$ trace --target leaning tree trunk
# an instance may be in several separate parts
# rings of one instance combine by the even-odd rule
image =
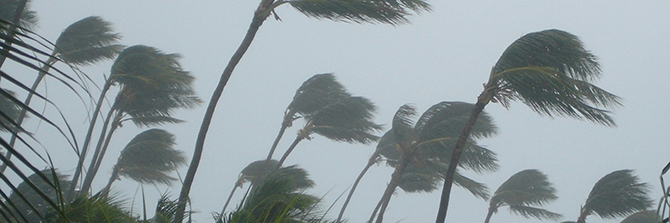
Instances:
[[[203,152],[205,139],[214,114],[215,109],[226,85],[231,76],[233,71],[251,44],[257,32],[262,24],[269,15],[269,11],[273,1],[269,0],[262,0],[255,12],[254,16],[247,32],[242,42],[228,63],[222,74],[219,82],[212,95],[202,122],[197,138],[193,156],[185,177],[180,195],[178,199],[177,208],[175,212],[175,222],[180,223],[183,221],[186,205],[192,184]]]
[[[455,174],[464,146],[476,121],[486,105],[489,103],[493,95],[493,88],[487,84],[485,89],[478,98],[477,102],[474,106],[470,116],[463,129],[459,137],[453,150],[450,162],[446,173],[437,216],[436,223],[444,223],[446,219],[446,215],[450,197],[450,192],[452,187]]]
[[[378,162],[379,158],[379,150],[376,150],[370,158],[367,164],[358,176],[353,185],[340,211],[336,221],[334,222],[338,223],[340,222],[347,207],[353,195],[353,194],[361,180],[371,166]]]
[[[490,206],[488,210],[487,216],[486,217],[484,223],[489,223],[492,216],[497,210],[497,207],[495,206]]]
[[[280,169],[283,164],[292,151],[294,150],[298,143],[304,139],[306,137],[299,135],[290,146],[279,161],[278,162],[275,168],[276,169]]]
[[[270,150],[266,159],[267,161],[271,160],[274,153],[278,144],[284,133],[287,128],[291,125],[292,121],[292,115],[288,116],[290,115],[286,114],[283,121],[279,132],[275,140],[274,141],[272,146]]]
[[[224,214],[226,209],[230,202],[237,188],[242,186],[242,184],[237,183],[241,181],[240,180],[239,178],[238,180],[234,186],[234,187],[231,191],[228,198],[227,199],[223,207],[219,217],[221,218],[219,219],[223,219]]]
[[[107,146],[109,142],[109,139],[117,127],[121,116],[121,113],[117,113],[117,114],[111,122],[111,126],[108,133],[106,134],[107,127],[109,124],[115,111],[115,106],[113,105],[108,114],[105,123],[95,150],[90,164],[86,175],[82,184],[81,191],[85,192],[89,190],[92,184],[92,182],[96,174],[99,167],[99,161],[101,161]]]
[[[114,165],[112,173],[108,182],[106,186],[102,189],[100,193],[103,197],[107,197],[111,189],[112,184],[119,178],[120,170],[120,168],[117,163],[117,165]]]
[[[396,167],[391,179],[381,199],[382,203],[376,222],[377,223],[382,223],[384,214],[387,207],[393,194],[399,183],[401,178],[410,162],[412,158],[412,150],[404,154]]]

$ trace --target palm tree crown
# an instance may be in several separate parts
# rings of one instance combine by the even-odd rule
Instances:
[[[534,217],[541,220],[546,219],[556,220],[562,216],[560,215],[535,206],[542,206],[557,199],[556,191],[548,180],[546,175],[539,171],[534,169],[528,169],[516,173],[507,180],[495,191],[490,200],[489,212],[485,221],[487,223],[493,213],[496,213],[501,206],[508,206],[511,212],[515,213],[527,218]]]
[[[652,205],[652,201],[648,196],[649,186],[645,183],[640,183],[638,177],[632,174],[633,171],[624,169],[612,172],[603,177],[595,184],[581,209],[580,214],[576,223],[586,223],[586,217],[594,213],[602,218],[609,219],[619,217],[623,217],[636,212],[645,210]]]

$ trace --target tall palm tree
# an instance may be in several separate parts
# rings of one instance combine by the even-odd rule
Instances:
[[[170,172],[174,171],[180,166],[185,165],[186,159],[181,151],[174,149],[175,141],[174,135],[162,129],[151,129],[143,132],[134,137],[124,148],[116,164],[114,165],[113,170],[107,185],[100,193],[106,195],[109,193],[112,183],[122,176],[129,178],[140,183],[161,184],[168,184],[176,178],[170,177]]]
[[[365,98],[361,97],[348,97],[337,101],[328,105],[311,115],[305,118],[306,124],[298,133],[296,138],[278,162],[276,168],[280,167],[295,148],[301,140],[310,139],[312,134],[317,134],[325,137],[331,140],[352,143],[360,143],[367,144],[375,141],[379,138],[372,133],[381,130],[381,126],[373,122],[373,114],[376,108],[372,102]]]
[[[503,53],[491,71],[488,82],[484,85],[484,91],[480,94],[468,120],[459,137],[453,152],[443,188],[436,223],[443,223],[446,218],[453,178],[466,141],[469,137],[472,127],[486,105],[491,102],[501,103],[504,107],[508,107],[511,101],[519,100],[538,113],[550,116],[567,116],[579,119],[584,119],[606,126],[615,126],[614,120],[605,109],[621,106],[620,98],[596,86],[591,83],[601,77],[601,70],[595,56],[585,49],[577,36],[561,30],[552,29],[527,34],[513,42]]]
[[[74,23],[69,26],[61,33],[56,42],[53,51],[42,67],[32,85],[31,89],[23,103],[29,105],[38,86],[56,62],[61,61],[72,66],[84,65],[88,65],[108,59],[113,59],[121,50],[123,46],[116,42],[121,38],[119,33],[113,33],[110,23],[97,16],[90,16]],[[21,126],[27,111],[23,110],[16,122]],[[16,138],[14,134],[10,140],[10,145],[14,145]],[[97,115],[91,120],[91,125],[95,125]],[[6,166],[0,167],[0,172],[3,172]]]
[[[215,89],[210,100],[197,137],[192,160],[187,171],[179,198],[178,216],[182,216],[185,210],[187,198],[201,158],[205,140],[215,109],[224,89],[234,70],[250,46],[257,32],[266,19],[275,12],[275,9],[287,3],[295,9],[309,17],[339,21],[362,23],[378,23],[395,25],[408,22],[408,18],[413,12],[418,13],[425,11],[430,11],[431,7],[426,0],[370,0],[366,1],[352,0],[342,0],[338,1],[326,0],[260,0],[246,34],[241,43],[227,64]],[[176,221],[181,222],[182,218]],[[274,14],[278,20],[278,15]]]
[[[155,48],[141,45],[136,45],[126,49],[121,53],[112,66],[111,75],[105,84],[107,87],[117,83],[120,85],[120,89],[105,119],[96,148],[93,155],[93,159],[89,166],[89,170],[82,185],[82,191],[87,192],[101,163],[114,131],[125,121],[131,121],[136,125],[142,127],[148,127],[166,123],[178,123],[182,121],[172,117],[174,110],[184,108],[192,108],[201,103],[200,99],[196,96],[192,85],[194,77],[182,69],[178,61],[180,55],[174,54],[166,54]],[[102,105],[102,98],[96,108],[97,112]],[[105,92],[103,87],[103,96]]]
[[[637,212],[646,210],[652,205],[652,201],[648,196],[649,186],[645,183],[640,183],[638,177],[632,174],[632,170],[625,169],[612,172],[603,177],[595,184],[580,211],[577,223],[585,223],[586,219],[589,215],[596,214],[600,217],[606,219],[610,219],[618,217],[623,217]]]
[[[558,220],[562,215],[538,207],[544,205],[557,199],[556,191],[547,178],[547,176],[538,170],[532,169],[527,169],[514,174],[499,187],[492,196],[489,203],[489,208],[484,223],[488,223],[492,215],[498,211],[500,207],[507,206],[511,212],[515,213],[527,218],[533,217],[543,221],[543,219]]]
[[[341,84],[337,81],[332,73],[316,74],[307,80],[297,89],[292,101],[284,112],[284,116],[280,130],[274,142],[266,159],[270,160],[278,144],[286,129],[292,126],[293,122],[294,121],[300,118],[308,117],[315,114],[324,107],[343,99],[351,96]]]
[[[427,191],[434,189],[433,187],[446,172],[448,164],[458,132],[463,126],[473,105],[462,102],[441,102],[428,108],[414,124],[413,118],[416,114],[416,109],[410,105],[404,105],[400,107],[393,118],[392,129],[387,132],[379,143],[382,149],[380,154],[387,157],[387,163],[395,168],[387,187],[382,196],[380,209],[376,222],[382,222],[385,210],[396,188],[405,177],[410,181],[419,180],[428,180]],[[472,138],[467,143],[465,161],[460,164],[461,167],[478,171],[491,171],[497,168],[495,153],[476,144],[476,139],[490,136],[496,133],[496,129],[490,117],[484,113],[479,121],[475,125]],[[487,194],[481,191],[474,194]],[[370,221],[374,220],[374,211]],[[407,170],[412,170],[406,176]]]

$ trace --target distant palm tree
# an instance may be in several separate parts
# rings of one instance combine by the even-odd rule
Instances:
[[[215,89],[210,100],[197,137],[192,160],[187,171],[179,198],[179,205],[178,210],[180,217],[185,210],[187,198],[201,158],[205,140],[215,109],[224,89],[234,70],[250,46],[263,22],[272,14],[278,19],[275,9],[287,3],[300,12],[309,17],[339,21],[362,23],[378,23],[395,25],[408,22],[408,17],[413,12],[419,13],[425,11],[430,11],[431,7],[425,0],[371,0],[367,1],[349,0],[334,1],[330,0],[261,0],[254,14],[251,23],[243,40],[227,64]],[[182,219],[176,219],[180,223]]]
[[[499,187],[492,196],[489,203],[489,208],[484,223],[488,223],[492,215],[497,212],[499,208],[505,206],[509,207],[510,211],[528,218],[533,217],[543,221],[543,219],[558,220],[562,215],[538,207],[544,205],[557,199],[556,191],[548,180],[546,175],[539,171],[534,169],[527,169],[514,174]]]
[[[266,159],[270,160],[278,144],[286,129],[292,126],[293,122],[298,119],[308,117],[315,114],[321,109],[344,98],[352,97],[341,84],[337,81],[332,73],[316,74],[307,80],[297,89],[292,101],[284,112],[284,116],[280,130],[274,142]]]
[[[652,201],[648,196],[649,186],[645,183],[640,183],[638,177],[633,175],[631,170],[618,170],[606,175],[595,184],[580,211],[577,223],[585,223],[588,216],[592,214],[597,214],[600,218],[609,219],[619,217],[623,217],[637,212],[646,210],[652,205]]]
[[[661,218],[655,210],[648,210],[644,211],[640,211],[631,215],[630,215],[624,219],[621,223],[657,223],[662,222]]]
[[[174,149],[175,141],[174,135],[162,129],[151,129],[143,132],[134,137],[124,148],[116,164],[114,165],[112,173],[107,185],[100,193],[106,195],[109,193],[112,183],[122,176],[129,178],[140,183],[161,184],[169,185],[176,178],[170,177],[170,172],[174,171],[180,166],[185,165],[186,159],[181,151]]]
[[[275,169],[277,162],[276,160],[259,160],[251,163],[244,168],[239,175],[238,179],[235,184],[221,211],[221,216],[225,212],[237,188],[242,188],[245,182],[251,182],[252,186],[256,182],[261,181],[263,177],[275,171],[280,172],[275,174],[279,174],[291,179],[291,183],[295,185],[298,188],[311,188],[314,184],[314,182],[308,178],[307,172],[300,168],[294,165],[278,169]]]
[[[382,196],[380,209],[376,222],[382,222],[385,210],[396,188],[404,178],[407,183],[424,182],[420,184],[409,184],[415,187],[422,186],[423,188],[404,187],[410,191],[431,191],[444,175],[450,158],[455,140],[468,117],[473,105],[462,102],[442,102],[432,106],[423,113],[414,124],[413,118],[416,114],[416,109],[410,105],[404,105],[400,107],[393,118],[392,127],[382,138],[379,143],[381,147],[380,154],[387,157],[387,163],[396,168]],[[466,161],[460,164],[461,167],[478,171],[493,170],[497,168],[495,153],[488,150],[476,144],[476,139],[490,136],[496,133],[496,129],[488,115],[483,114],[481,119],[476,123],[473,132],[473,137],[468,142],[467,156],[464,156]],[[470,191],[475,194],[487,198],[485,186],[482,191]],[[374,220],[374,212],[369,221]],[[407,169],[412,171],[407,173]]]
[[[469,119],[457,141],[443,187],[436,223],[443,223],[446,218],[453,178],[466,141],[469,137],[473,125],[486,105],[491,102],[499,102],[505,107],[509,106],[510,101],[519,100],[526,104],[536,112],[550,116],[566,116],[587,120],[607,126],[615,126],[614,121],[605,108],[613,108],[621,105],[620,98],[590,83],[601,77],[601,71],[595,56],[585,49],[581,41],[576,36],[564,31],[552,29],[527,34],[518,39],[505,50],[491,71],[488,82],[484,86],[484,90],[479,96]]]
[[[33,188],[25,181],[19,184],[11,194],[3,199],[0,210],[2,222],[44,222],[47,218],[47,214],[52,208],[47,201],[58,201],[61,197],[61,188],[67,188],[70,182],[61,174],[51,169],[47,169],[40,172],[44,175],[49,177],[49,182],[45,181],[37,174],[33,174],[27,178],[37,187]],[[36,189],[47,196],[43,198],[39,193],[35,193]]]
[[[372,119],[376,108],[372,102],[365,98],[361,97],[349,97],[341,99],[322,108],[313,114],[305,118],[306,123],[304,127],[298,131],[298,135],[279,161],[276,168],[280,167],[295,148],[300,141],[307,139],[311,139],[311,134],[317,134],[325,137],[331,140],[352,143],[360,143],[367,144],[375,141],[379,138],[372,133],[381,130],[381,125],[375,124]]]
[[[112,66],[110,78],[106,82],[101,95],[104,95],[111,85],[119,83],[120,89],[105,119],[99,139],[87,174],[82,185],[82,191],[88,191],[102,160],[114,132],[125,121],[132,121],[136,126],[147,127],[167,123],[178,123],[182,121],[171,116],[175,109],[192,108],[201,103],[200,99],[196,96],[192,85],[194,77],[182,69],[178,61],[179,55],[175,54],[166,54],[155,48],[141,45],[135,45],[127,48],[120,54]],[[103,101],[101,96],[95,111],[99,111]]]

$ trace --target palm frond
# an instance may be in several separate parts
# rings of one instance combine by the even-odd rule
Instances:
[[[416,13],[420,13],[424,11],[430,11],[431,7],[426,1],[422,0],[289,0],[288,3],[294,8],[307,16],[322,19],[327,19],[336,21],[353,22],[360,23],[364,22],[369,23],[382,23],[394,25],[400,24],[408,22],[407,16],[411,15],[412,12]]]
[[[62,60],[68,63],[80,65],[89,65],[105,59],[112,59],[122,50],[123,46],[117,43],[121,38],[120,34],[112,32],[111,23],[108,22],[97,16],[90,16],[74,23],[67,27],[60,35],[55,44],[56,46],[55,51]]]
[[[0,114],[1,112],[0,121],[0,131],[9,132],[20,132],[21,127],[17,125],[16,121],[22,113],[22,105],[15,103],[15,101],[8,98],[3,95],[0,95]],[[6,92],[10,95],[15,95],[14,92],[7,89],[0,89],[1,90]]]
[[[417,136],[416,132],[413,127],[414,123],[413,119],[417,114],[416,109],[413,105],[405,104],[398,109],[395,114],[392,121],[392,129],[388,131],[392,133],[394,138],[399,145],[401,149],[409,149],[412,144],[415,143]]]
[[[53,211],[53,207],[50,206],[44,198],[35,193],[34,189],[29,186],[27,182],[23,182],[16,187],[16,191],[12,192],[10,196],[4,202],[13,208],[11,209],[3,208],[2,211],[15,216],[22,216],[26,222],[39,222],[43,220],[49,211]],[[64,188],[68,187],[70,183],[65,176],[50,169],[46,169],[41,172],[42,175],[48,176],[50,181],[44,181],[39,175],[35,174],[28,177],[29,181],[33,183],[37,188],[38,190],[47,195],[50,200],[55,201],[59,200],[62,190],[59,188]],[[38,211],[36,212],[32,211],[34,207]],[[57,177],[58,182],[55,181]],[[22,195],[25,199],[21,198]],[[53,185],[59,185],[56,187]]]
[[[409,164],[409,165],[401,177],[398,186],[404,191],[408,193],[424,192],[428,193],[433,191],[438,188],[440,181],[441,183],[442,178],[437,172],[427,168],[419,166],[416,164]]]
[[[318,74],[313,76],[304,82],[297,90],[292,100],[287,109],[288,113],[296,114],[297,113],[305,116],[309,116],[314,114],[324,107],[345,98],[352,97],[346,90],[344,86],[338,82],[332,73],[325,73],[323,74]]]
[[[620,222],[623,223],[656,223],[661,222],[661,218],[657,213],[655,210],[648,210],[644,211],[640,211],[631,215],[630,215]]]
[[[493,84],[497,90],[493,98],[505,105],[507,100],[520,100],[540,114],[566,116],[586,119],[596,123],[608,126],[614,126],[615,124],[608,111],[597,107],[611,108],[621,106],[621,98],[591,84],[601,76],[601,70],[595,56],[585,49],[582,42],[575,35],[559,30],[546,30],[525,35],[514,42],[504,52],[492,70],[489,85]]]
[[[493,195],[490,202],[492,205],[494,204],[522,206],[542,206],[557,199],[555,188],[551,184],[548,180],[546,175],[539,171],[534,169],[529,169],[527,170],[523,170],[513,175],[500,186]]]
[[[379,138],[372,133],[381,130],[381,125],[376,124],[372,121],[374,112],[376,108],[372,102],[365,98],[361,97],[350,97],[326,106],[317,113],[308,118],[308,127],[309,131],[319,134],[332,140],[353,143],[355,142],[364,144],[376,141]]]
[[[448,102],[444,101],[436,104],[427,109],[418,120],[415,128],[419,133],[422,141],[431,140],[431,139],[449,137],[458,138],[464,126],[467,121],[474,106],[473,104],[464,102]],[[493,122],[491,117],[484,111],[475,123],[471,132],[472,137],[477,138],[489,137],[497,133],[497,129]]]
[[[182,152],[172,148],[175,144],[174,139],[174,135],[164,130],[158,129],[151,129],[143,132],[134,137],[122,151],[118,161],[116,165],[120,170],[119,174],[141,183],[164,184],[169,184],[174,178],[169,176],[169,172],[173,171],[180,166],[185,164],[186,160]]]
[[[25,6],[22,13],[19,17],[19,21],[18,26],[31,30],[38,26],[38,22],[37,13],[30,9],[30,1],[28,1]],[[17,8],[21,0],[2,0],[0,3],[1,7],[0,8],[0,19],[7,21],[12,21],[16,14]],[[3,33],[6,28],[5,24],[2,24],[3,28]]]
[[[64,209],[64,213],[61,215],[52,215],[49,222],[133,222],[133,218],[125,208],[123,203],[114,197],[104,196],[93,196],[91,197],[79,196],[67,205]]]
[[[606,175],[595,184],[583,206],[581,215],[594,213],[603,218],[609,219],[610,218],[623,217],[636,212],[645,210],[651,206],[652,202],[648,196],[649,186],[645,183],[640,183],[638,177],[633,175],[631,170],[618,170]]]
[[[560,214],[549,211],[545,209],[530,206],[518,205],[510,205],[509,208],[510,212],[521,215],[522,216],[526,218],[534,217],[535,218],[541,220],[546,220],[544,219],[553,220],[558,220],[563,216]]]
[[[469,178],[462,175],[457,171],[454,177],[454,184],[463,188],[467,190],[476,197],[486,200],[488,200],[490,196],[488,187],[484,184],[473,180]]]

